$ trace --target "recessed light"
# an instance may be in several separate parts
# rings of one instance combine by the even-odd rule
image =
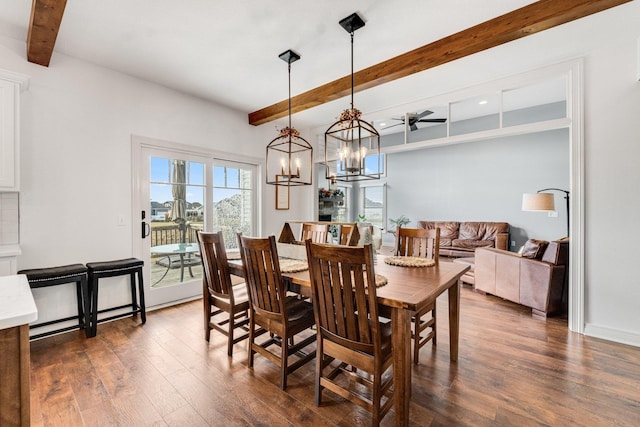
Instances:
[[[482,100],[477,104],[482,105],[484,105],[488,103],[488,101],[486,100]]]
[[[382,127],[386,126],[386,123],[382,122],[378,125],[380,125]]]

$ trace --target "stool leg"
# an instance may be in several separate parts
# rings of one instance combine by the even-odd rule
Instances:
[[[97,333],[97,327],[98,301],[98,280],[95,276],[91,275],[90,278],[90,294],[92,299],[91,308],[91,325],[90,327],[91,331],[90,333],[91,337],[95,337]]]
[[[143,271],[142,267],[137,270],[138,279],[139,295],[140,300],[139,302],[141,318],[142,324],[146,323],[146,311],[144,294],[143,275]]]
[[[81,289],[82,299],[84,318],[84,326],[85,334],[87,338],[91,337],[91,297],[89,289],[88,279],[85,277],[81,279],[80,284]]]
[[[131,297],[132,301],[131,305],[132,311],[132,317],[135,317],[138,309],[136,290],[136,276],[135,272],[131,272],[130,275],[130,279]]]
[[[81,283],[81,278],[75,282],[76,288],[78,323],[79,329],[85,329],[86,325],[85,320],[83,304],[83,299]]]

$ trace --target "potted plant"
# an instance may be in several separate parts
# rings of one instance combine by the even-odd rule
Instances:
[[[395,225],[396,226],[394,230],[389,230],[389,232],[395,235],[395,231],[399,228],[404,226],[410,223],[410,219],[405,216],[406,215],[401,215],[401,216],[395,219],[389,219],[389,222]]]

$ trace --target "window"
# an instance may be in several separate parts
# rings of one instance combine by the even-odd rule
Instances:
[[[373,185],[361,186],[361,199],[362,213],[365,217],[365,221],[382,229],[386,228],[386,186],[378,184],[379,185]]]
[[[214,205],[212,226],[214,231],[222,231],[225,243],[227,249],[237,248],[237,232],[241,232],[246,235],[255,235],[254,225],[255,209],[255,166],[241,163],[215,160],[213,168],[213,199]]]
[[[353,220],[350,214],[350,210],[351,186],[341,186],[339,185],[335,188],[343,192],[344,196],[342,204],[337,204],[337,212],[334,221],[337,222],[352,222]]]

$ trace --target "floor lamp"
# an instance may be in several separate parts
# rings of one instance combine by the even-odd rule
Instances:
[[[553,193],[545,193],[545,191],[557,191],[565,193],[567,220],[567,236],[569,236],[570,227],[569,222],[569,208],[570,202],[569,200],[570,192],[568,191],[556,188],[545,188],[547,189],[538,190],[537,193],[527,193],[523,194],[522,207],[522,211],[529,211],[548,212],[555,211],[555,199]]]

